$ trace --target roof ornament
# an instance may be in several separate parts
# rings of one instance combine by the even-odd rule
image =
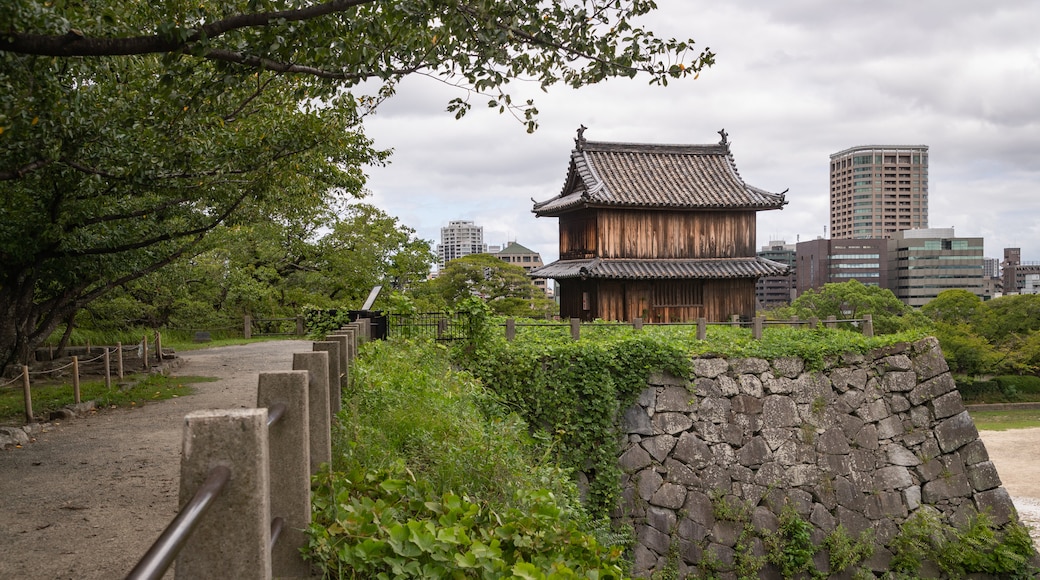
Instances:
[[[721,139],[719,143],[721,145],[728,145],[728,134],[725,130],[724,128],[718,131],[721,137]]]
[[[583,134],[587,127],[581,124],[577,132],[577,136],[575,140],[576,149],[580,151],[583,150],[586,141]]]

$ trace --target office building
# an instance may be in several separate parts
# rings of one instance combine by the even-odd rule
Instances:
[[[839,283],[856,280],[865,285],[888,287],[887,240],[881,239],[821,239],[797,243],[796,248],[797,294],[800,295],[808,290],[821,288],[828,283]]]
[[[763,276],[756,281],[756,297],[759,308],[771,308],[788,305],[795,298],[796,280],[796,244],[787,244],[785,240],[774,240],[762,247],[756,256],[786,265],[790,268],[790,273],[786,275],[779,275]]]
[[[487,253],[487,246],[483,240],[483,227],[475,225],[473,221],[456,220],[450,221],[448,227],[441,227],[441,241],[437,246],[438,265],[442,270],[448,261],[472,254]]]
[[[897,231],[928,228],[928,147],[923,145],[907,146],[881,145],[868,145],[846,149],[830,156],[830,237],[837,239],[855,238],[859,239],[890,238]]]
[[[1002,263],[1003,291],[1004,295],[1034,293],[1035,283],[1028,282],[1032,276],[1040,274],[1040,262],[1031,261],[1027,262],[1021,261],[1021,248],[1004,248],[1004,259]]]
[[[498,251],[488,251],[492,254],[506,262],[523,267],[525,271],[529,273],[533,269],[544,265],[539,253],[523,246],[514,241],[510,241]],[[545,278],[532,278],[532,282],[549,297],[553,296],[552,290],[547,287]]]
[[[919,307],[929,302],[946,289],[962,289],[971,292],[981,298],[985,297],[983,242],[982,237],[968,238],[957,238],[953,228],[932,228],[895,232],[888,242],[890,288],[899,299],[910,306]]]

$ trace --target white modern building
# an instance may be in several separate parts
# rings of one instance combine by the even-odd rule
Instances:
[[[437,245],[438,267],[442,270],[448,261],[472,254],[487,253],[489,249],[483,240],[483,226],[477,226],[473,221],[455,220],[449,222],[448,227],[441,227],[441,242]]]

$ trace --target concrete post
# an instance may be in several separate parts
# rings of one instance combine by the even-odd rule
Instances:
[[[342,330],[343,334],[348,337],[348,343],[347,358],[348,364],[352,364],[357,355],[357,351],[359,332],[359,328],[352,324]]]
[[[505,334],[507,342],[512,342],[515,338],[515,319],[511,318],[507,318],[505,325]]]
[[[342,392],[340,386],[341,375],[339,350],[341,343],[337,341],[321,341],[313,343],[313,351],[318,352],[324,351],[328,353],[329,383],[329,404],[330,414],[333,418],[340,411],[342,403]]]
[[[34,418],[32,406],[29,367],[25,365],[22,366],[23,390],[24,405],[25,413],[26,423],[30,424],[34,422]]]
[[[74,401],[77,405],[81,403],[81,392],[79,368],[78,356],[72,356],[72,363],[73,385]]]
[[[303,316],[296,316],[296,325],[295,334],[299,336],[306,334],[305,321]]]
[[[826,318],[825,324],[826,328],[832,329],[837,328],[836,317],[832,315]]]
[[[121,342],[117,342],[117,376],[121,381],[124,377],[123,352]]]
[[[349,341],[349,337],[339,332],[326,337],[326,341],[335,341],[340,345],[338,350],[340,374],[338,384],[334,381],[329,384],[334,387],[337,386],[341,389],[347,387],[349,383],[349,377],[348,377],[350,361],[348,359]]]
[[[309,442],[310,464],[310,473],[315,474],[322,463],[331,463],[331,417],[330,412],[328,352],[298,352],[293,355],[293,369],[309,371],[308,388],[308,400],[310,433]]]
[[[356,321],[359,325],[360,331],[360,342],[364,343],[371,340],[371,320],[367,318],[361,318]]]
[[[813,316],[808,319],[808,325],[809,329],[815,329],[819,327],[820,322],[818,317]]]
[[[697,324],[697,328],[696,332],[697,340],[706,340],[706,319],[703,317],[698,317],[696,322]]]
[[[740,325],[740,316],[735,314],[731,316],[730,321],[730,325],[733,327],[739,327]]]
[[[874,337],[874,330],[872,318],[872,314],[864,314],[863,326],[862,330],[865,337]]]
[[[576,341],[580,339],[580,324],[581,322],[579,318],[570,318],[570,326],[571,338]]]
[[[753,318],[753,324],[752,329],[753,339],[757,340],[761,340],[763,331],[764,321],[764,317],[757,316]]]
[[[637,317],[633,319],[633,326],[634,330],[638,331],[642,330],[643,326],[644,323],[642,318],[641,317]]]
[[[270,450],[269,474],[270,482],[270,517],[284,519],[283,529],[271,550],[272,572],[276,578],[310,577],[310,567],[300,554],[308,541],[304,531],[311,523],[310,489],[310,464],[309,435],[311,427],[309,423],[309,373],[306,369],[289,371],[259,373],[257,407],[268,408],[279,402],[286,404],[286,411],[278,421],[269,427],[268,435]],[[314,356],[322,353],[303,353]]]
[[[179,501],[182,506],[192,497],[214,466],[223,465],[231,469],[231,477],[225,489],[214,502],[177,557],[175,579],[186,580],[201,578],[252,578],[266,580],[272,577],[270,550],[270,493],[268,469],[269,453],[266,409],[196,410],[185,417],[180,479]]]
[[[243,333],[246,340],[251,338],[251,315],[244,315]]]

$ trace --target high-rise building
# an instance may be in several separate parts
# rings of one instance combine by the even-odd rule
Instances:
[[[443,269],[446,263],[451,260],[472,254],[487,253],[487,246],[483,240],[483,226],[478,226],[472,221],[456,220],[449,222],[449,226],[441,228],[441,241],[437,246],[437,251],[439,268]]]
[[[847,149],[830,155],[830,238],[890,238],[896,231],[928,228],[928,147],[924,145],[905,146],[885,145],[866,145]]]
[[[953,228],[935,228],[910,230],[896,232],[888,241],[889,280],[890,288],[899,299],[910,306],[917,307],[925,305],[943,291],[950,289],[964,289],[982,298],[986,296],[984,284],[983,241],[982,237],[970,238],[957,238]]]
[[[794,292],[796,285],[796,244],[787,244],[785,240],[771,240],[768,245],[763,246],[756,256],[789,266],[790,270],[789,274],[785,275],[763,276],[756,281],[756,297],[759,307],[766,308],[789,305],[795,297]]]
[[[1036,281],[1035,275],[1040,275],[1040,262],[1033,261],[1027,262],[1021,261],[1021,248],[1004,248],[1004,259],[1002,263],[1003,291],[1004,295],[1035,293]],[[1033,283],[1026,284],[1031,279]]]

